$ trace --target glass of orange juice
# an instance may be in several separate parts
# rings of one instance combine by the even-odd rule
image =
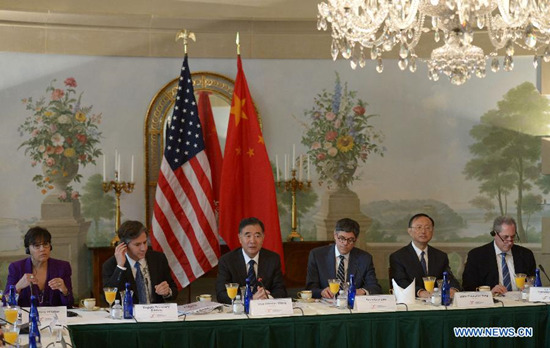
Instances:
[[[9,323],[14,324],[17,322],[19,311],[19,307],[17,306],[12,306],[8,307],[5,307],[4,310],[5,318]]]
[[[432,276],[427,276],[423,277],[424,286],[425,290],[429,292],[430,294],[433,293],[436,279],[436,277]]]
[[[334,296],[339,292],[340,288],[340,280],[338,279],[328,279],[329,289],[330,291]],[[334,298],[334,304],[336,307],[336,298]]]
[[[118,290],[117,287],[104,287],[103,289],[105,296],[105,298],[111,308],[115,300],[116,296]]]
[[[226,285],[225,283],[227,293],[229,298],[232,300],[232,306],[235,298],[236,298],[239,288],[239,284],[237,283],[227,283]]]
[[[515,282],[517,287],[520,291],[524,288],[527,276],[526,274],[521,273],[517,273],[515,276]]]
[[[17,325],[13,324],[12,325],[8,324],[3,328],[4,334],[3,332],[5,342],[14,346],[18,346],[19,328]]]

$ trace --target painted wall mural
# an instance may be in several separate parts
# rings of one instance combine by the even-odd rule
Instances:
[[[383,156],[385,148],[381,146],[384,135],[372,125],[370,119],[378,115],[367,114],[368,104],[363,100],[356,98],[357,92],[348,90],[347,82],[342,84],[337,74],[333,92],[324,90],[315,97],[313,108],[305,113],[307,117],[304,122],[305,130],[301,142],[309,148],[307,152],[316,171],[320,183],[326,182],[328,188],[335,187],[346,187],[361,177],[356,175],[356,170],[361,163],[365,163],[369,155],[378,154]]]
[[[96,165],[96,160],[102,153],[98,146],[101,136],[98,126],[101,122],[102,114],[92,113],[92,106],[81,105],[83,93],[77,94],[77,81],[73,78],[68,76],[61,87],[54,78],[46,89],[46,95],[36,98],[30,97],[22,99],[26,109],[30,114],[19,127],[20,135],[26,138],[19,147],[24,149],[24,153],[30,157],[32,167],[40,167],[42,173],[34,176],[32,180],[44,195],[48,194],[59,201],[71,201],[79,198],[79,193],[69,184],[73,181],[79,183],[83,177],[78,172],[79,166]]]
[[[298,193],[299,230],[306,240],[317,238],[313,220],[331,178],[334,185],[344,184],[360,198],[360,211],[372,220],[366,241],[406,243],[406,223],[411,214],[422,210],[436,219],[435,241],[488,241],[489,221],[496,213],[520,214],[522,241],[540,242],[541,216],[549,216],[547,206],[540,204],[550,190],[547,177],[540,174],[540,135],[549,134],[548,100],[535,90],[536,74],[529,58],[518,58],[513,72],[490,74],[484,79],[476,79],[461,87],[452,86],[448,81],[430,82],[421,67],[416,74],[403,73],[393,64],[388,64],[383,74],[377,74],[373,65],[353,72],[346,62],[323,60],[242,60],[254,100],[262,117],[265,141],[271,159],[290,153],[292,144],[296,144],[297,154],[309,154],[316,159],[312,164],[313,191]],[[40,205],[44,197],[41,190],[50,188],[53,176],[70,177],[75,165],[80,182],[66,183],[79,193],[83,217],[92,224],[88,232],[88,244],[102,245],[109,241],[114,229],[114,200],[112,195],[103,195],[100,188],[102,168],[98,155],[106,154],[110,171],[116,149],[121,153],[123,172],[129,174],[130,156],[136,156],[135,191],[121,198],[122,218],[144,220],[143,123],[149,102],[160,88],[178,74],[182,59],[62,56],[9,53],[0,53],[2,80],[0,84],[1,118],[0,155],[3,204],[0,209],[1,250],[22,250],[22,236],[29,226],[40,219]],[[236,74],[236,59],[190,59],[191,71],[212,71],[234,78]],[[283,239],[290,232],[289,193],[279,192],[279,204]],[[47,134],[51,148],[42,148],[35,140]],[[324,151],[341,162],[320,160],[319,155]],[[24,120],[28,117],[41,120],[40,127]],[[342,97],[338,107],[333,103],[340,92]],[[72,192],[66,192],[62,199],[70,199]]]

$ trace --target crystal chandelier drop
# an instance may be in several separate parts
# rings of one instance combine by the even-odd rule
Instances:
[[[335,61],[339,55],[350,60],[351,68],[364,67],[368,58],[377,61],[376,71],[383,72],[382,55],[398,47],[399,53],[398,67],[402,70],[416,71],[416,60],[425,61],[429,69],[429,79],[438,80],[441,74],[448,76],[453,84],[461,85],[474,75],[480,78],[485,77],[486,60],[491,59],[491,69],[494,73],[500,69],[500,64],[498,59],[499,51],[504,51],[503,70],[508,71],[513,70],[513,59],[515,46],[533,52],[536,61],[541,55],[546,62],[550,62],[550,0],[327,0],[318,4],[318,30],[327,30],[330,23],[332,38],[331,55]],[[436,43],[443,41],[443,45],[433,50],[429,58],[422,59],[416,55],[415,50],[423,33],[432,33]],[[486,55],[480,47],[473,45],[474,36],[487,35],[494,51]]]

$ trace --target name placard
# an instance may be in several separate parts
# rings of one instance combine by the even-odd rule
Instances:
[[[493,307],[494,305],[492,293],[489,291],[479,291],[477,292],[456,292],[454,295],[454,302],[456,303],[456,307],[461,308],[466,308],[489,307]]]
[[[162,304],[147,304],[141,305],[137,304],[134,308],[134,316],[137,321],[178,321],[178,312],[176,303],[164,303]]]
[[[529,302],[550,302],[550,287],[530,287],[529,298]]]
[[[273,315],[292,315],[293,313],[292,300],[289,298],[282,298],[278,299],[250,300],[250,315],[254,316]]]
[[[57,323],[60,325],[67,325],[67,307],[63,306],[58,306],[54,307],[37,307],[40,321],[40,327],[41,329],[48,326],[57,319]],[[21,319],[23,323],[28,323],[30,318],[29,319],[29,314],[30,308],[26,306],[26,310],[21,311]]]
[[[396,311],[397,309],[395,295],[370,295],[368,296],[357,296],[355,299],[355,309],[359,312],[365,312],[388,311]]]

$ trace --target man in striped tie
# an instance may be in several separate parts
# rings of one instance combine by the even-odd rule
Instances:
[[[221,303],[231,303],[231,300],[227,294],[225,283],[239,283],[240,287],[245,286],[247,277],[253,290],[253,299],[266,299],[270,297],[277,298],[282,298],[287,296],[287,294],[282,275],[280,258],[278,254],[272,251],[262,248],[264,237],[264,225],[262,221],[254,217],[242,219],[239,225],[239,240],[242,247],[233,250],[225,254],[219,259],[216,286],[217,301]]]
[[[428,276],[436,277],[436,279],[442,279],[444,271],[448,273],[451,287],[451,296],[460,289],[459,283],[454,276],[449,265],[448,255],[444,252],[428,244],[433,237],[435,225],[434,220],[425,213],[419,213],[412,216],[409,220],[407,231],[412,240],[411,243],[391,254],[389,259],[390,263],[390,282],[392,278],[402,288],[408,287],[415,279],[415,292],[417,296],[427,298],[432,294],[424,288],[423,277]]]
[[[120,227],[117,232],[120,242],[115,248],[114,255],[105,262],[102,267],[103,287],[116,287],[120,291],[125,289],[125,283],[130,283],[133,291],[134,304],[161,303],[171,301],[175,301],[178,291],[175,283],[171,276],[170,270],[166,256],[160,252],[149,250],[148,245],[148,230],[140,221],[125,221]]]
[[[514,244],[517,240],[516,229],[516,222],[512,217],[504,216],[499,216],[494,220],[493,227],[490,233],[494,240],[489,243],[471,250],[468,254],[467,260],[463,274],[463,289],[469,291],[475,291],[477,287],[486,285],[491,287],[492,294],[503,294],[509,291],[517,291],[518,289],[515,283],[515,274],[522,273],[528,276],[534,276],[536,265],[534,256],[531,250]]]
[[[377,280],[372,258],[371,254],[358,248],[354,247],[358,237],[360,230],[359,224],[354,220],[345,218],[337,221],[334,232],[334,244],[313,249],[309,254],[306,284],[306,289],[312,290],[312,294],[314,298],[333,298],[333,294],[329,291],[328,279],[340,279],[341,283],[349,282],[349,274],[354,274],[356,290],[356,295],[381,294],[381,288]]]

